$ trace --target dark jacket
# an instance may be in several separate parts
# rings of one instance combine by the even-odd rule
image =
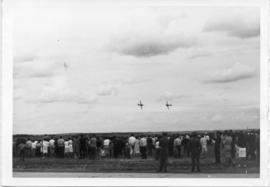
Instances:
[[[168,157],[168,148],[169,142],[168,137],[162,137],[159,144],[160,148],[160,156],[163,157]]]
[[[190,140],[190,147],[191,155],[194,156],[199,156],[201,152],[201,145],[200,141],[198,137],[192,137]]]

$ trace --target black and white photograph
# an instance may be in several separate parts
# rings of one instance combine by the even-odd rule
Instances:
[[[265,110],[269,105],[261,103],[266,81],[261,69],[266,63],[262,53],[262,7],[240,4],[224,6],[214,4],[188,4],[136,3],[115,3],[111,1],[99,2],[66,0],[62,1],[35,0],[11,1],[8,8],[11,44],[12,82],[12,121],[9,147],[12,179],[42,178],[45,182],[48,178],[68,179],[73,178],[106,178],[175,179],[209,178],[214,179],[260,179],[265,168],[264,161],[262,134],[267,132]]]

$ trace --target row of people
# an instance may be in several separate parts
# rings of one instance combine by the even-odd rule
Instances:
[[[82,135],[80,137],[75,136],[64,139],[61,135],[59,138],[46,136],[41,140],[31,140],[29,137],[26,142],[24,139],[18,139],[13,148],[18,151],[23,160],[24,156],[29,157],[37,157],[42,156],[43,158],[50,157],[55,157],[62,158],[66,157],[71,158],[71,157],[84,159],[83,158],[99,159],[103,157],[106,158],[116,158],[120,157],[128,158],[132,158],[140,155],[144,160],[149,156],[153,156],[158,160],[160,157],[160,152],[161,148],[160,144],[161,136],[145,136],[135,137],[132,133],[130,137],[101,137],[93,135],[88,136]],[[205,133],[196,135],[199,141],[201,147],[200,152],[201,157],[205,157],[207,154],[209,145],[214,144],[215,163],[220,163],[221,149],[223,149],[225,153],[226,163],[231,164],[237,152],[237,148],[246,146],[248,151],[247,156],[252,159],[259,156],[259,132],[246,134],[240,133],[234,133],[231,131],[225,131],[224,133],[216,132],[214,136]],[[168,150],[168,156],[173,156],[176,158],[180,158],[184,156],[190,157],[192,149],[191,142],[191,137],[190,133],[185,135],[175,135],[168,137],[168,145],[166,145]],[[14,151],[14,155],[16,155],[16,151]]]

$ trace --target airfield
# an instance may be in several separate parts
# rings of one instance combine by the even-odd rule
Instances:
[[[49,158],[45,159],[39,158],[33,158],[27,159],[23,162],[16,158],[13,159],[13,173],[14,177],[118,177],[122,178],[131,177],[147,178],[158,177],[167,177],[171,178],[186,177],[221,178],[225,177],[240,178],[254,178],[259,177],[259,163],[256,161],[251,161],[237,162],[242,164],[241,166],[237,165],[228,167],[222,164],[218,165],[214,164],[212,158],[201,159],[201,173],[190,173],[190,158],[177,159],[173,158],[169,158],[168,173],[157,173],[156,171],[158,167],[158,162],[152,158],[144,159],[137,158],[131,159],[106,159],[98,160],[80,159],[76,160],[67,158],[63,159]]]

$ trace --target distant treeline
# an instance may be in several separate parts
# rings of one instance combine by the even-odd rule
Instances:
[[[199,134],[204,134],[206,131],[209,135],[213,134],[218,131],[221,132],[229,131],[232,129],[229,129],[225,130],[203,130],[183,131],[169,131],[149,132],[116,132],[96,133],[91,132],[85,133],[69,133],[49,134],[40,134],[36,135],[26,134],[17,134],[13,135],[14,140],[15,139],[22,138],[38,139],[42,139],[44,136],[45,135],[51,137],[51,136],[56,137],[61,136],[64,138],[75,136],[88,135],[95,135],[101,137],[115,137],[113,136],[120,137],[127,137],[131,135],[132,134],[135,136],[143,136],[141,135],[148,136],[159,136],[164,132],[165,132],[169,135],[168,136],[180,135],[191,134],[192,132],[196,132]],[[257,129],[233,129],[235,130],[231,130],[236,133],[239,132],[258,132],[261,130]]]

